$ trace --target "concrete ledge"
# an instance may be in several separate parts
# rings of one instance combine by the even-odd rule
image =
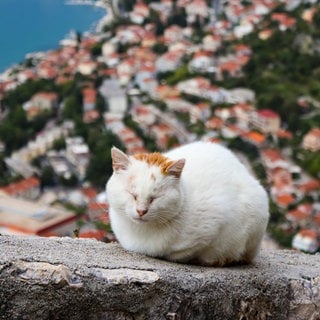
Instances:
[[[106,244],[93,240],[85,240],[65,238],[49,238],[0,236],[0,319],[128,319],[154,320],[161,319],[181,320],[190,319],[248,319],[304,319],[313,320],[320,319],[320,255],[311,256],[290,251],[263,251],[254,265],[225,268],[208,268],[171,263],[126,252],[118,244]]]

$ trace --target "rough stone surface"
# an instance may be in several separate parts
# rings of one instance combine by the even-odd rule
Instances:
[[[308,255],[285,250],[263,251],[253,265],[222,268],[212,268],[172,263],[127,252],[117,244],[107,244],[93,240],[85,240],[65,238],[49,238],[0,236],[0,319],[106,319],[176,320],[201,319],[230,320],[239,319],[245,320],[270,319],[320,319],[320,255]]]

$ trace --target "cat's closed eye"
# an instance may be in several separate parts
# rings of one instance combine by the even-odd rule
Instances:
[[[134,193],[128,191],[128,193],[132,196],[134,200],[137,200],[137,195]]]
[[[157,198],[153,197],[150,197],[149,200],[149,204],[153,203],[153,201]]]

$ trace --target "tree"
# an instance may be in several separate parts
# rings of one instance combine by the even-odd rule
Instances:
[[[42,187],[49,186],[51,186],[55,184],[55,175],[53,170],[51,166],[46,166],[41,170],[41,174],[40,178]]]
[[[67,97],[64,103],[62,113],[62,117],[65,119],[74,119],[72,120],[78,119],[82,117],[82,104],[79,98],[76,97],[78,96],[73,95],[68,97]]]
[[[90,162],[89,163],[86,174],[86,178],[95,186],[100,189],[104,189],[107,180],[112,174],[112,164],[111,153],[110,151],[112,146],[117,146],[122,149],[124,149],[121,143],[117,137],[111,132],[107,131],[99,134],[96,132],[92,133],[91,140],[94,136],[97,140],[94,144],[90,142],[91,147],[92,146]]]

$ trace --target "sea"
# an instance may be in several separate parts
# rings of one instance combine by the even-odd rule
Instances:
[[[23,61],[28,53],[51,50],[59,47],[59,41],[66,37],[71,32],[78,32],[83,33],[87,31],[94,31],[97,24],[107,13],[104,9],[96,6],[79,4],[73,5],[67,4],[69,0],[0,0],[0,73],[4,72],[8,68]]]

